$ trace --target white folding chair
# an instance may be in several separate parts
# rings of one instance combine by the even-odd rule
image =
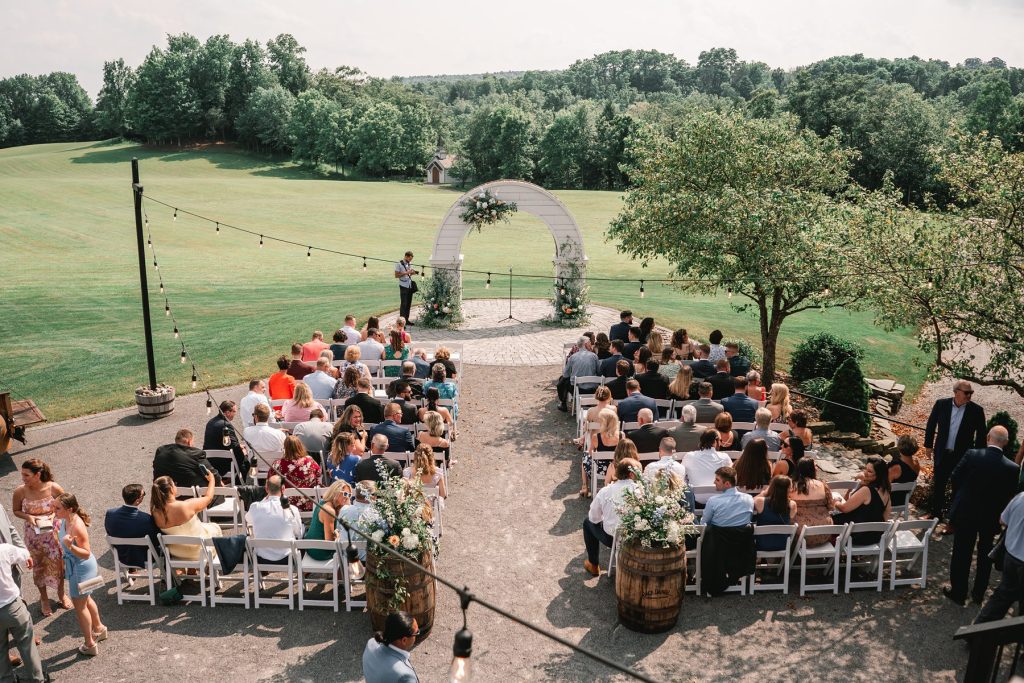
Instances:
[[[372,378],[373,377],[379,377],[381,373],[381,360],[360,360],[367,368]]]
[[[932,532],[937,524],[937,519],[929,520],[906,520],[896,522],[889,540],[889,550],[891,562],[890,590],[899,585],[918,585],[922,588],[926,587],[928,563],[928,550]],[[907,576],[897,579],[898,565],[903,564],[904,571],[908,573],[920,559],[921,568],[918,576]]]
[[[754,531],[755,543],[758,536],[775,535],[785,535],[785,546],[783,550],[773,551],[757,550],[756,557],[755,572],[748,577],[748,585],[750,594],[762,591],[781,590],[784,594],[788,594],[788,584],[792,553],[792,544],[799,526],[793,525],[755,525]],[[757,581],[757,569],[773,570],[781,578],[781,582],[774,583],[762,582]]]
[[[283,458],[284,454],[283,451],[278,451],[274,452],[261,452],[258,458],[256,456],[256,467],[251,470],[254,480],[257,485],[262,485],[266,480],[269,475],[271,465],[279,459]]]
[[[423,485],[423,491],[424,495],[431,506],[433,514],[432,534],[436,540],[442,537],[443,533],[443,516],[444,500],[440,495],[440,488],[436,486],[431,486]]]
[[[910,499],[917,485],[917,481],[901,483],[893,483],[891,486],[891,497],[898,493],[906,493],[904,503],[900,505],[893,505],[891,508],[891,513],[894,520],[905,520],[909,519],[909,513]]]
[[[884,560],[893,524],[890,520],[885,522],[866,522],[854,523],[849,526],[844,542],[844,555],[846,567],[846,577],[845,592],[849,593],[852,588],[873,587],[880,593],[882,589],[884,578]],[[852,570],[854,565],[865,568],[875,574],[875,578],[868,580],[852,581]],[[876,532],[881,534],[877,542],[865,544],[855,544],[854,534]],[[858,557],[863,559],[855,561]]]
[[[214,496],[224,496],[224,501],[219,505],[207,508],[202,511],[202,521],[217,523],[224,531],[226,526],[230,526],[231,532],[236,534],[243,525],[244,507],[238,495],[237,489],[233,487],[214,487]],[[220,520],[229,520],[228,525]]]
[[[293,549],[294,541],[271,539],[260,539],[249,536],[247,540],[248,551],[252,562],[254,590],[253,604],[257,610],[262,605],[287,605],[290,611],[294,609],[294,602],[296,567],[296,558]],[[280,563],[269,562],[260,558],[259,552],[261,550],[286,551],[285,559]],[[263,597],[262,593],[268,580],[277,583],[283,584],[284,597],[276,596]],[[286,578],[279,578],[282,573]]]
[[[598,483],[601,478],[598,473],[598,464],[601,462],[608,463],[609,468],[614,458],[614,451],[591,452],[591,496],[596,495],[598,488]]]
[[[840,557],[847,530],[848,525],[821,525],[817,526],[805,526],[800,533],[796,548],[796,556],[800,561],[800,595],[804,596],[807,591],[820,590],[832,590],[833,594],[838,594]],[[832,580],[827,583],[808,584],[806,579],[807,569],[822,569],[826,576],[831,572]],[[836,536],[836,538],[821,545],[813,547],[808,547],[806,542],[807,536],[824,535]]]
[[[216,467],[218,471],[227,471],[228,481],[232,483],[239,481],[238,477],[237,466],[234,454],[231,450],[217,450],[207,449],[205,452],[208,461]]]
[[[607,379],[602,376],[580,376],[570,378],[572,385],[572,403],[570,407],[571,414],[576,415],[579,411],[579,400],[581,395],[580,386],[585,385],[603,385]]]
[[[346,611],[351,611],[353,607],[360,608],[365,608],[367,604],[364,591],[362,599],[355,599],[353,596],[353,587],[357,585],[363,585],[365,591],[365,569],[361,578],[357,579],[353,576],[350,570],[349,563],[346,561],[342,563],[344,579],[345,589]],[[351,540],[351,544],[360,554],[360,556],[364,556],[366,551],[366,541],[361,538]],[[347,540],[343,545],[346,553],[349,543]]]
[[[720,495],[721,492],[717,491],[714,485],[707,485],[703,486],[691,486],[689,487],[693,494],[696,502],[706,506],[708,500],[716,495]],[[694,511],[695,516],[699,518],[702,517],[704,508],[699,508]]]
[[[249,567],[250,557],[247,545],[243,552],[242,557],[230,574],[223,573],[221,560],[216,554],[212,538],[205,538],[204,545],[211,560],[209,564],[209,576],[210,606],[214,607],[220,604],[241,604],[248,610],[249,606],[250,592],[249,588],[250,574]],[[227,580],[235,580],[241,584],[240,597],[229,597],[223,593],[223,583]]]
[[[741,422],[737,421],[732,423],[732,429],[738,431],[753,431],[756,427],[755,423],[751,422]]]
[[[107,541],[111,548],[114,558],[116,597],[119,606],[125,601],[147,601],[152,605],[156,605],[157,578],[159,563],[159,557],[150,537],[130,538],[107,536]],[[121,562],[117,550],[117,546],[125,546],[146,548],[146,559],[143,565],[129,565]],[[145,577],[148,581],[148,594],[142,595],[128,592],[134,585],[135,579]]]
[[[614,574],[617,560],[617,555],[620,542],[620,528],[616,527],[610,552],[609,560],[607,565],[609,577]]]
[[[693,583],[687,583],[683,592],[693,592],[700,595],[701,572],[700,561],[700,555],[705,527],[704,525],[697,525],[698,534],[696,540],[696,544],[693,550],[687,549],[685,552],[685,560],[687,564],[687,577],[693,579]],[[689,570],[689,565],[692,559],[694,567],[692,574]]]
[[[294,542],[298,571],[298,596],[299,610],[301,611],[307,606],[317,606],[332,607],[335,612],[339,610],[341,586],[339,579],[341,575],[341,559],[343,550],[337,541],[302,539]],[[320,584],[325,585],[330,592],[332,599],[315,599],[305,597],[306,583]],[[319,561],[303,551],[316,550],[331,551],[331,558]],[[328,578],[310,578],[311,575]]]
[[[187,578],[194,579],[198,583],[199,593],[186,594],[182,590],[182,600],[186,601],[199,602],[203,607],[207,606],[207,598],[208,584],[212,560],[204,538],[196,536],[162,534],[159,538],[165,562],[165,577],[167,590],[172,589],[175,570],[196,570],[196,575]],[[182,549],[192,546],[197,547],[198,551],[197,559],[180,559],[172,556],[171,546],[177,546]]]
[[[830,481],[826,482],[832,492],[841,494],[844,498],[848,498],[851,491],[860,485],[860,482],[855,480],[838,480],[836,481]]]
[[[673,416],[674,399],[654,399],[657,410],[654,417],[659,420],[671,420]]]
[[[307,496],[312,498],[315,503],[320,501],[320,497],[319,493],[321,489],[317,487],[304,487],[296,488],[284,487],[282,490],[282,496],[287,498]],[[315,504],[312,510],[305,510],[299,509],[299,514],[304,526],[308,526],[311,520],[315,510]]]

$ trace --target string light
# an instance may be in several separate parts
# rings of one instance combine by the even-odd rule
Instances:
[[[367,269],[367,260],[365,256],[363,258],[363,270],[366,271]]]
[[[929,273],[927,281],[927,285],[926,285],[929,290],[933,289],[934,285],[934,283],[933,276]]]
[[[644,298],[645,296],[644,280],[640,280],[640,298]]]
[[[213,406],[213,402],[211,398],[207,398],[206,405],[206,413],[208,416],[211,414]]]
[[[307,262],[310,262],[311,260],[311,246],[308,246],[307,249]]]
[[[164,294],[165,292],[164,285],[161,280],[159,290],[161,294]]]
[[[351,535],[349,535],[349,540],[346,553],[350,578],[352,580],[357,580],[361,579],[366,570],[360,561],[358,549],[352,543]]]
[[[831,295],[831,290],[827,285],[823,290],[822,292],[823,296],[827,297]]]
[[[487,274],[487,278],[486,282],[485,289],[490,289],[491,285],[491,274],[489,271]]]
[[[195,389],[197,385],[198,378],[195,366],[193,364],[192,369],[192,388]]]
[[[185,350],[184,345],[182,345],[182,350],[180,356],[180,363],[183,364],[185,363],[187,358],[187,354]]]
[[[165,298],[165,316],[170,317],[170,312],[169,303]]]
[[[159,270],[159,267],[158,263],[156,259],[155,258],[153,262],[154,268],[155,270]]]
[[[177,208],[175,208],[172,220],[176,223],[178,212]]]
[[[468,630],[466,620],[466,613],[472,597],[465,588],[460,594],[460,599],[464,622],[462,628],[454,635],[453,650],[453,657],[449,673],[449,682],[461,682],[470,680],[472,671],[470,658],[472,654],[472,633]]]
[[[215,231],[217,236],[219,236],[220,232],[220,225],[217,221]]]
[[[175,324],[173,331],[173,335],[176,340],[180,338],[179,330]]]
[[[259,248],[263,248],[264,244],[264,241],[262,233],[260,236]]]
[[[147,246],[148,246],[152,249],[153,247],[151,237],[147,237]]]
[[[727,295],[729,299],[733,299],[733,290],[731,286],[727,288]]]

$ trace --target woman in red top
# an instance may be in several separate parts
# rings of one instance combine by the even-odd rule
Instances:
[[[273,468],[281,474],[286,481],[285,486],[300,488],[311,488],[319,485],[321,481],[321,467],[307,452],[300,439],[294,436],[289,436],[285,438],[284,449],[284,457],[273,462]],[[298,496],[291,496],[289,501],[300,510],[309,511],[313,509],[313,504],[309,499]]]
[[[296,384],[296,379],[287,373],[290,362],[286,356],[282,355],[277,360],[277,364],[279,371],[270,376],[268,383],[269,396],[271,400],[287,400],[293,398]]]

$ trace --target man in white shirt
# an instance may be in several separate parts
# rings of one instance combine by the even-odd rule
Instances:
[[[316,372],[306,376],[302,381],[310,387],[314,399],[331,399],[337,380],[328,373],[331,366],[331,361],[325,357],[320,357],[316,363]]]
[[[27,549],[7,543],[0,543],[0,630],[9,635],[11,640],[20,653],[26,667],[19,680],[30,680],[34,682],[45,681],[38,649],[35,643],[31,617],[25,603],[21,598],[20,588],[13,574],[14,565],[31,566],[30,555]],[[7,655],[2,655],[0,659],[0,681],[15,680],[13,669]]]
[[[303,527],[299,511],[293,506],[282,507],[282,478],[278,475],[270,475],[266,481],[265,488],[267,495],[263,500],[253,503],[245,517],[247,525],[252,529],[252,537],[257,539],[284,540],[288,542],[302,537]],[[286,549],[262,549],[256,552],[261,562],[276,564],[283,564],[290,551]]]
[[[347,315],[344,321],[344,325],[341,329],[345,333],[346,337],[345,343],[349,345],[358,344],[361,340],[361,334],[355,327],[355,317],[351,315]]]
[[[263,404],[270,408],[269,400],[266,395],[266,385],[264,381],[255,379],[250,381],[249,386],[249,392],[246,396],[242,398],[239,404],[239,411],[244,427],[248,427],[254,424],[253,414],[256,406],[259,404]]]
[[[714,486],[716,471],[722,467],[730,467],[732,462],[729,456],[717,451],[715,447],[720,441],[720,433],[712,428],[701,433],[700,440],[700,449],[686,454],[683,459],[687,484],[692,487]],[[714,494],[703,493],[695,495],[697,503],[704,503]]]
[[[383,341],[383,335],[378,328],[370,328],[367,332],[367,339],[358,343],[358,347],[360,350],[360,359],[364,361],[368,360],[373,361],[380,360],[383,356],[385,348]]]
[[[635,487],[635,470],[641,470],[640,462],[632,458],[623,458],[616,467],[616,481],[600,490],[593,499],[588,516],[583,525],[584,539],[587,555],[584,565],[585,571],[594,576],[600,575],[599,558],[600,545],[612,546],[615,532],[620,522],[620,517],[616,507],[621,504],[626,493]]]
[[[293,435],[301,440],[308,453],[317,453],[323,451],[333,431],[333,424],[323,421],[324,413],[323,408],[313,408],[310,412],[310,419],[295,426],[292,431]]]
[[[741,440],[741,445],[744,447],[750,442],[755,439],[765,439],[769,451],[776,452],[780,450],[780,441],[779,434],[769,429],[771,418],[771,412],[766,408],[758,408],[755,412],[755,429],[746,433]]]
[[[286,435],[283,430],[277,429],[269,426],[268,422],[270,414],[270,408],[262,403],[256,406],[254,414],[255,422],[252,426],[246,427],[243,432],[243,439],[261,455],[266,456],[267,454],[283,452]]]
[[[647,465],[643,475],[646,480],[654,481],[658,474],[662,472],[669,476],[678,477],[680,485],[686,481],[686,471],[684,466],[673,458],[676,451],[676,441],[671,437],[667,436],[661,440],[658,448],[660,459]]]

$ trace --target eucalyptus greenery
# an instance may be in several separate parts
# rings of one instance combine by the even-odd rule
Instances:
[[[458,270],[452,269],[435,267],[430,278],[426,280],[420,291],[423,298],[422,310],[420,321],[425,327],[447,329],[453,327],[462,321],[461,296],[461,289]]]

